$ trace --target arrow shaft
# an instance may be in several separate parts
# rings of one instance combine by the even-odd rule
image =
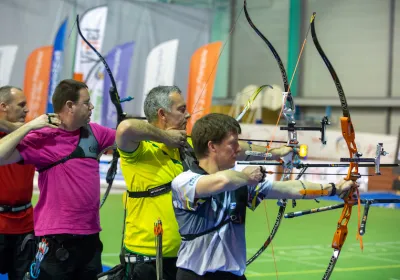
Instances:
[[[333,210],[342,208],[346,205],[343,203],[340,204],[332,205],[317,208],[288,213],[283,217],[288,218],[293,218],[307,215],[317,213]],[[361,204],[381,204],[396,203],[400,203],[400,199],[362,199],[360,200]],[[349,204],[352,206],[358,205],[356,200],[353,201],[349,201]]]

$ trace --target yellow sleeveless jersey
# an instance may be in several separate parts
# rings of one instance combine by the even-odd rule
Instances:
[[[154,222],[160,217],[163,229],[163,248],[162,252],[164,257],[176,257],[178,252],[181,240],[172,205],[172,193],[170,192],[159,196],[139,198],[126,198],[126,195],[123,196],[123,203],[127,205],[127,212],[124,245],[128,250],[141,255],[152,256],[156,255],[155,247]],[[165,144],[151,141],[141,141],[139,146],[135,151],[130,153],[119,150],[121,161],[121,168],[128,190],[133,192],[146,191],[150,189],[170,182],[178,175],[183,172],[183,168],[180,158],[179,152],[177,148],[168,148]],[[192,145],[191,139],[188,139],[189,144]]]

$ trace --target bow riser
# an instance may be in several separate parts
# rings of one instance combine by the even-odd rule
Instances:
[[[349,151],[350,157],[348,158],[355,158],[359,156],[357,149],[357,147],[355,141],[355,135],[354,128],[351,121],[349,117],[341,117],[340,120],[341,121],[342,135],[347,145]],[[349,165],[348,174],[345,178],[345,180],[351,180],[355,181],[359,178],[358,163],[359,162],[350,162]]]

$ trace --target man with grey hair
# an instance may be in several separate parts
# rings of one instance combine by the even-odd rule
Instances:
[[[163,256],[163,279],[168,280],[176,279],[176,258],[180,243],[180,237],[172,206],[172,199],[170,189],[170,182],[183,171],[182,162],[178,148],[184,147],[187,143],[186,126],[187,120],[190,116],[186,109],[186,104],[179,88],[175,86],[158,86],[149,91],[144,103],[144,111],[148,122],[135,119],[126,119],[118,126],[116,140],[121,160],[121,168],[127,187],[127,193],[125,198],[126,210],[124,249],[126,258],[126,270],[130,276],[123,279],[144,279],[148,280],[157,279],[155,255],[156,251],[154,240],[154,222],[158,219],[162,220],[163,230],[162,252]]]
[[[21,280],[28,269],[31,262],[34,256],[36,247],[33,238],[33,211],[31,201],[33,188],[34,166],[15,163],[0,167],[0,270],[0,274],[8,273],[8,278],[12,280],[16,279]],[[0,88],[0,139],[23,125],[28,111],[26,99],[22,89],[12,86],[4,86]]]
[[[175,86],[159,86],[151,89],[144,102],[144,111],[148,122],[135,119],[128,119],[121,122],[117,129],[116,141],[120,155],[122,172],[127,186],[127,194],[124,198],[126,211],[124,249],[125,270],[129,275],[128,279],[144,279],[148,280],[157,279],[156,263],[155,258],[156,254],[154,230],[154,222],[160,219],[162,223],[163,231],[162,251],[163,257],[163,269],[161,277],[165,280],[176,279],[176,262],[181,240],[172,205],[171,183],[174,178],[190,167],[192,163],[196,161],[192,147],[191,138],[187,136],[185,129],[190,115],[187,111],[186,104],[180,89]],[[255,145],[251,146],[245,142],[239,142],[244,151],[237,157],[245,157],[244,152],[248,150],[266,152],[266,148]],[[274,157],[283,156],[292,151],[288,146],[270,150]]]
[[[21,88],[16,87],[7,85],[0,87],[0,132],[10,133],[24,124],[25,118],[28,112],[28,110],[25,96]]]

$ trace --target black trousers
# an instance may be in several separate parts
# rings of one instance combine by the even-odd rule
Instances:
[[[124,280],[157,280],[156,265],[155,261],[151,262],[136,264],[132,264],[126,263],[126,276]],[[176,280],[177,269],[176,264],[177,258],[163,258],[163,280]]]
[[[26,242],[23,249],[21,246],[24,240],[30,233],[33,237],[33,232],[22,234],[0,234],[0,274],[4,274],[8,273],[8,279],[13,280],[21,280],[29,269],[29,267],[35,255],[36,247],[35,240],[31,239]]]
[[[68,235],[70,234],[54,235],[40,237],[40,239],[45,238],[49,245],[49,250],[41,263],[40,267],[39,280],[48,280],[52,279],[63,280],[72,280],[79,279],[92,280],[97,279],[97,274],[102,273],[101,254],[103,247],[99,237],[99,233],[91,235]],[[63,251],[63,255],[59,253]]]
[[[199,275],[190,270],[179,268],[178,269],[177,276],[176,280],[246,280],[246,278],[244,275],[240,276],[238,276],[228,272],[218,271],[213,273],[209,272],[202,276]]]

